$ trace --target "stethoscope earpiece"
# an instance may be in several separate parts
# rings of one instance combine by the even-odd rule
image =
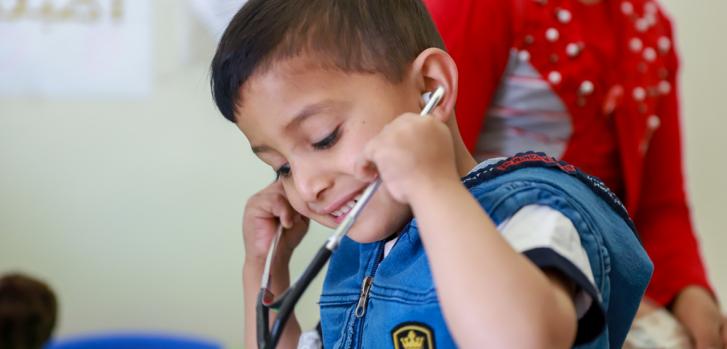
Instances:
[[[428,103],[431,98],[433,92],[431,91],[429,91],[422,94],[421,97],[422,100],[425,105]]]
[[[432,99],[432,96],[437,95],[438,101],[437,99],[437,104],[442,97],[443,97],[445,90],[443,86],[439,85],[436,89],[432,91],[428,91],[422,94],[421,95],[421,99],[423,103],[425,106],[429,104],[431,99]],[[428,113],[432,110],[427,110],[427,114]]]

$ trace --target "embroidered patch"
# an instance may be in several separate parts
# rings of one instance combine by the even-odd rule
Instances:
[[[435,349],[434,335],[430,327],[425,324],[416,322],[406,322],[399,325],[393,329],[391,333],[394,346],[395,349]]]

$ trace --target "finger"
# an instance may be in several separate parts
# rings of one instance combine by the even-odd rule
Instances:
[[[441,107],[436,107],[430,112],[429,116],[436,120],[440,122],[447,122],[449,118],[449,115],[445,113]]]
[[[305,235],[308,230],[309,224],[309,219],[306,217],[299,214],[295,214],[293,218],[293,227],[286,231],[290,234],[294,234],[292,236],[293,239],[298,239],[298,242]]]
[[[720,345],[722,345],[717,348],[723,348],[727,347],[727,315],[721,315],[720,317],[720,321],[718,326]]]
[[[723,344],[721,337],[720,339],[719,327],[713,323],[709,324],[700,321],[696,322],[685,323],[685,326],[692,335],[696,349],[723,349]]]
[[[293,210],[287,202],[284,202],[280,210],[281,211],[279,215],[278,216],[280,220],[280,224],[282,224],[284,229],[289,229],[293,227]]]
[[[259,193],[249,200],[246,207],[246,214],[248,214],[252,217],[266,219],[277,218],[279,213],[280,199],[280,194],[272,192],[265,192],[263,193]]]
[[[284,189],[282,183],[282,181],[279,181],[276,177],[272,182],[267,185],[260,193],[265,194],[273,194],[280,193],[284,194]]]
[[[377,176],[377,172],[375,164],[363,157],[358,160],[354,166],[354,174],[357,179],[366,182],[370,182],[374,180]]]
[[[691,304],[682,304],[675,312],[676,316],[684,326],[693,339],[696,349],[700,349],[723,348],[724,344],[721,336],[720,321],[722,317],[716,305],[711,298],[695,298],[695,295],[701,295],[698,293],[692,293]],[[685,301],[690,300],[685,298]],[[689,307],[684,306],[689,305]]]
[[[293,226],[293,214],[296,213],[291,206],[287,200],[283,195],[276,195],[272,203],[271,211],[273,215],[279,219],[280,223],[284,228],[289,229]]]

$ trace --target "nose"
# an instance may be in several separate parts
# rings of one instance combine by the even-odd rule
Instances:
[[[306,162],[301,164],[297,164],[292,172],[294,182],[296,189],[303,200],[309,203],[320,201],[325,191],[333,185],[333,177],[323,164],[315,164],[311,162]]]

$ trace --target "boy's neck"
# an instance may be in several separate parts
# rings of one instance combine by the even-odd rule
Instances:
[[[469,152],[464,144],[460,138],[460,142],[455,143],[455,158],[458,174],[462,177],[466,176],[477,164],[477,162],[474,158]]]
[[[454,144],[455,160],[457,171],[460,177],[466,176],[477,164],[477,162],[467,148],[459,132],[459,131],[454,114],[447,123],[452,133],[452,137]]]

